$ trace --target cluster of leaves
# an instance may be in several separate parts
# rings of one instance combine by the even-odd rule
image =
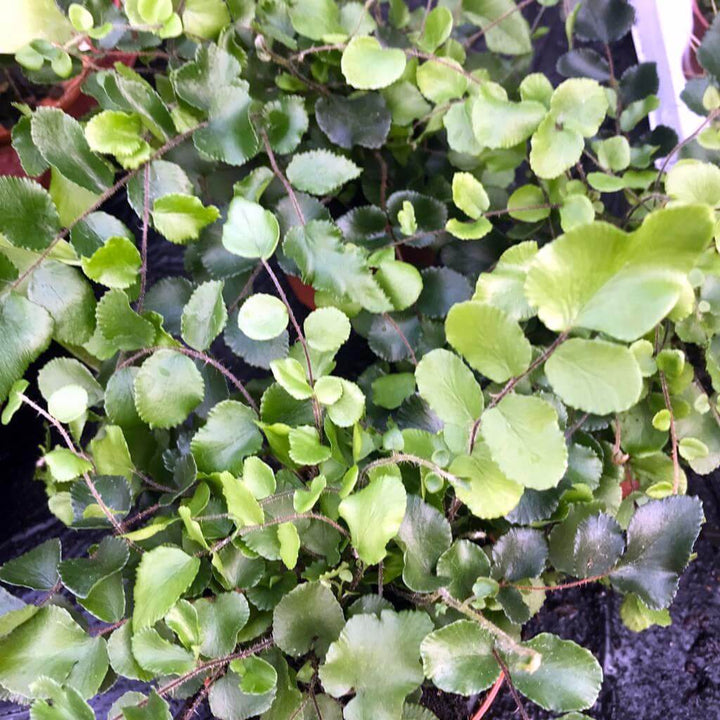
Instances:
[[[432,719],[418,703],[422,684],[469,696],[507,681],[515,694],[574,720],[598,698],[602,669],[587,649],[547,633],[522,641],[521,630],[552,591],[600,582],[623,594],[622,619],[635,630],[663,623],[703,520],[699,501],[686,495],[685,463],[702,475],[720,466],[720,319],[716,208],[720,207],[720,170],[706,158],[668,164],[682,146],[666,127],[646,132],[641,121],[657,106],[654,65],[636,65],[619,77],[596,49],[627,35],[634,15],[626,0],[585,0],[567,20],[569,51],[558,62],[562,83],[528,72],[534,32],[512,0],[453,0],[411,11],[401,0],[377,4],[328,0],[126,0],[122,10],[103,0],[68,6],[76,35],[61,46],[26,48],[17,57],[32,74],[88,65],[85,90],[98,101],[91,115],[78,121],[56,109],[29,110],[13,130],[13,143],[29,176],[50,172],[49,192],[32,180],[0,177],[0,396],[5,424],[25,404],[44,417],[51,431],[38,469],[53,513],[71,528],[101,531],[84,557],[66,557],[55,539],[0,567],[0,581],[45,593],[36,605],[0,589],[0,687],[39,720],[94,719],[88,699],[109,689],[118,676],[155,684],[149,694],[128,691],[111,708],[111,720],[169,719],[168,698],[187,698],[187,718],[207,696],[215,718]],[[709,77],[687,89],[706,116],[696,153],[713,151],[718,141],[715,65],[720,46],[711,32],[704,46]],[[149,229],[184,247],[187,274],[146,285]],[[311,285],[317,309],[300,319],[286,296],[286,277]],[[367,345],[376,357],[351,378],[338,374],[340,349]],[[141,228],[137,234],[103,208],[124,192]],[[102,69],[94,59],[130,52],[146,67]],[[23,375],[52,342],[65,351],[42,366],[33,387]],[[433,260],[420,270],[411,261],[421,250]],[[273,292],[253,292],[260,277],[268,278]]]

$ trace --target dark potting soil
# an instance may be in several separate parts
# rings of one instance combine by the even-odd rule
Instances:
[[[63,94],[63,87],[58,84],[41,85],[30,82],[15,64],[0,66],[0,124],[9,130],[20,117],[21,113],[14,107],[12,103],[25,103],[33,107],[37,106],[40,101],[47,98],[58,99]]]

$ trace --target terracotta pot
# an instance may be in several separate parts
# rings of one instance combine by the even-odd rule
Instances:
[[[696,49],[692,41],[694,38],[701,42],[710,25],[710,23],[703,13],[698,3],[698,0],[693,0],[693,27],[692,32],[693,38],[690,39],[688,46],[683,57],[682,66],[684,75],[688,79],[700,77],[705,75],[705,71],[698,61]]]

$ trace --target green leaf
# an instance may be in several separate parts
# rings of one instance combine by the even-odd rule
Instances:
[[[324,475],[318,475],[314,477],[307,490],[296,490],[293,496],[293,506],[296,512],[303,513],[307,512],[312,509],[327,486],[327,482]]]
[[[0,215],[0,231],[14,246],[36,251],[41,251],[48,247],[61,228],[57,210],[48,192],[40,185],[28,179],[0,175],[0,201],[3,211]]]
[[[380,148],[386,141],[391,126],[391,114],[382,95],[375,93],[366,94],[350,97],[331,95],[319,98],[315,106],[315,116],[319,127],[334,144],[348,150],[355,146],[376,149]]]
[[[425,675],[441,690],[467,696],[479,693],[491,686],[499,676],[500,668],[493,654],[495,639],[489,632],[471,620],[461,620],[434,631],[425,637],[421,645],[421,653]]]
[[[239,528],[250,525],[261,525],[265,518],[264,511],[255,498],[246,483],[227,472],[220,474],[220,479],[228,508],[228,512]]]
[[[230,252],[242,257],[268,259],[273,255],[279,239],[280,233],[278,221],[272,213],[258,204],[247,200],[241,197],[234,197],[229,206],[227,220],[223,228],[222,239],[223,246]]]
[[[110,289],[101,299],[96,308],[97,326],[103,337],[107,341],[115,348],[122,350],[134,350],[152,345],[157,331],[150,321],[142,317],[130,308],[129,300],[124,291],[117,289]]]
[[[68,180],[94,193],[102,193],[112,184],[114,176],[112,169],[91,150],[80,123],[59,109],[53,108],[38,108],[33,115],[31,129],[33,142],[48,163],[55,168]]]
[[[230,87],[240,74],[241,66],[238,60],[232,55],[216,45],[210,44],[198,44],[194,61],[186,63],[171,73],[170,78],[176,92],[180,98],[194,107],[206,111],[210,110],[214,101],[219,100],[229,85]]]
[[[665,190],[670,197],[685,203],[701,203],[709,205],[714,208],[720,203],[720,168],[710,164],[693,160],[681,160],[670,169],[665,177]]]
[[[287,233],[283,245],[283,250],[288,257],[294,260],[301,272],[303,281],[312,284],[315,290],[326,291],[338,299],[347,298],[372,312],[378,313],[387,312],[393,308],[368,267],[365,255],[361,249],[354,244],[344,242],[340,229],[329,221],[313,220],[302,226],[295,226]]]
[[[510,394],[505,397],[493,408],[486,411],[482,418],[481,433],[490,450],[493,459],[507,477],[527,487],[542,490],[557,486],[567,468],[567,451],[563,434],[559,429],[557,413],[554,407],[539,397]]]
[[[479,546],[468,540],[461,539],[455,541],[451,547],[439,558],[437,565],[437,572],[439,576],[450,579],[447,588],[452,595],[459,600],[465,600],[473,594],[473,586],[479,577],[489,575],[490,565],[487,555]]]
[[[121,570],[127,563],[129,556],[128,546],[122,539],[113,537],[104,537],[90,558],[78,558],[65,560],[59,564],[59,573],[63,583],[75,596],[86,599],[102,581]]]
[[[608,101],[604,90],[596,81],[586,78],[571,78],[560,84],[553,93],[550,106],[551,114],[556,123],[573,130],[585,137],[591,137],[597,133],[605,117],[608,107]]]
[[[30,720],[95,720],[95,715],[92,709],[85,701],[75,688],[68,686],[63,686],[48,677],[42,677],[32,684],[32,694],[43,699],[33,703],[30,712]]]
[[[472,109],[472,127],[477,141],[481,146],[491,148],[510,148],[529,138],[547,114],[547,110],[543,104],[532,101],[512,102],[508,100],[504,92],[498,86],[488,89],[483,86],[475,99]]]
[[[47,592],[53,588],[59,579],[58,570],[58,565],[61,559],[61,545],[59,539],[52,539],[44,542],[18,557],[7,561],[0,568],[0,581],[10,584]]]
[[[240,688],[243,692],[254,695],[262,695],[274,690],[277,684],[277,672],[273,666],[265,660],[256,656],[250,656],[250,657],[233,660],[230,665],[231,670],[241,678],[240,683]]]
[[[316,429],[311,426],[302,426],[291,429],[289,434],[290,452],[291,459],[300,466],[314,465],[318,465],[330,458],[331,454],[331,448],[322,445]]]
[[[153,690],[150,695],[145,704],[133,707],[129,705],[123,707],[122,712],[125,720],[171,720],[170,709],[166,701],[162,698]]]
[[[443,349],[438,349],[430,352],[421,359],[415,371],[419,394],[445,423],[466,427],[475,421],[483,411],[484,403],[482,391],[471,371],[455,354]]]
[[[455,205],[471,218],[476,219],[480,217],[490,206],[490,200],[482,184],[470,173],[464,172],[454,173],[452,184],[453,201]]]
[[[62,423],[70,423],[78,419],[86,413],[88,406],[88,398],[87,391],[79,385],[68,385],[53,393],[48,400],[48,411],[51,415]]]
[[[485,443],[476,441],[471,456],[460,456],[454,459],[448,471],[462,480],[452,483],[457,497],[465,504],[476,517],[491,519],[505,516],[517,506],[523,494],[524,489],[523,485],[506,477],[492,458],[488,447]]]
[[[608,43],[616,41],[623,37],[630,30],[635,18],[635,12],[631,4],[626,0],[586,0],[580,8],[575,21],[575,30],[577,34],[588,40],[598,40],[604,43]]]
[[[0,334],[4,339],[0,346],[0,401],[4,401],[13,385],[23,374],[34,360],[48,347],[52,334],[53,322],[46,310],[17,294],[11,293],[0,299]]]
[[[179,165],[163,160],[156,160],[148,165],[149,171],[149,182],[148,207],[152,208],[155,201],[163,196],[172,194],[187,195],[193,195],[193,185],[185,172]],[[145,203],[145,193],[144,172],[136,175],[128,184],[128,200],[139,218],[143,218]],[[115,230],[113,234],[118,234]]]
[[[291,521],[278,525],[277,530],[278,541],[280,547],[279,554],[284,565],[290,570],[294,569],[297,564],[300,545],[300,538],[296,527]]]
[[[399,49],[383,48],[375,37],[361,36],[352,38],[343,52],[341,60],[341,70],[347,81],[353,88],[368,90],[384,88],[398,80],[405,70],[406,62],[405,53]]]
[[[136,633],[144,628],[152,626],[172,608],[191,584],[200,569],[200,558],[189,556],[177,547],[159,546],[143,554],[138,567],[134,588],[134,609],[132,623]]]
[[[233,165],[242,166],[259,152],[261,145],[251,121],[250,116],[252,100],[245,86],[230,85],[225,88],[221,96],[213,98],[210,113],[210,121],[208,126],[197,131],[193,136],[195,145],[200,152],[214,159]]]
[[[532,137],[530,159],[530,164],[533,171],[540,179],[554,179],[577,163],[580,159],[584,145],[583,137],[578,131],[571,127],[565,127],[561,125],[553,114],[548,114],[546,118],[542,121]]]
[[[263,109],[263,117],[269,141],[272,148],[277,153],[286,154],[295,150],[301,141],[302,137],[308,128],[309,120],[304,99],[295,95],[286,95],[266,104]]]
[[[222,0],[186,0],[182,16],[182,26],[186,33],[208,39],[215,38],[222,29],[230,22],[230,18],[227,6]]]
[[[563,200],[560,210],[560,222],[562,230],[566,232],[578,227],[592,223],[595,217],[595,211],[591,200],[586,196],[579,194],[571,194]]]
[[[423,672],[420,663],[420,644],[432,628],[432,623],[424,612],[405,611],[398,613],[384,609],[379,615],[358,614],[349,619],[337,640],[329,648],[325,663],[320,667],[319,676],[325,690],[336,698],[355,690],[355,697],[346,705],[344,716],[347,720],[394,720],[401,716],[405,697],[423,683]],[[387,672],[387,667],[392,667],[394,672]]]
[[[155,674],[172,675],[178,675],[190,671],[195,665],[194,655],[189,651],[164,639],[156,630],[148,626],[141,630],[136,631],[132,638],[132,651],[135,658],[142,668]]]
[[[620,608],[620,615],[624,625],[634,632],[638,633],[643,631],[654,625],[661,627],[668,627],[673,623],[668,609],[656,610],[652,610],[645,605],[636,595],[628,594],[624,598]]]
[[[529,366],[532,356],[532,348],[518,323],[509,318],[502,310],[492,306],[471,301],[457,304],[449,312],[445,324],[447,338],[450,345],[466,359],[471,366],[493,381],[500,383],[525,372]]]
[[[244,483],[249,487],[256,498],[262,499],[274,493],[276,488],[276,479],[273,471],[271,467],[257,457],[249,457],[244,460],[242,473]]]
[[[398,532],[398,541],[404,551],[403,581],[407,587],[416,592],[431,592],[442,585],[443,581],[433,574],[439,558],[452,544],[452,534],[450,526],[444,515],[433,507],[425,503],[416,494],[408,497],[405,516]]]
[[[342,608],[329,588],[318,582],[310,582],[299,585],[284,596],[273,611],[273,641],[284,652],[294,657],[302,656],[312,650],[320,659],[324,656],[331,643],[337,639],[345,624]]]
[[[405,515],[406,505],[406,493],[402,483],[396,476],[382,475],[372,480],[367,486],[344,499],[337,509],[350,528],[353,545],[362,561],[369,565],[377,564],[386,556],[386,544],[397,535]]]
[[[37,267],[30,277],[28,285],[28,299],[47,310],[54,321],[53,337],[58,341],[76,345],[81,345],[90,339],[95,329],[95,299],[91,286],[77,269],[53,260],[46,260]]]
[[[327,35],[342,33],[340,25],[340,15],[338,5],[332,0],[297,0],[289,9],[289,18],[295,31],[300,35],[312,40],[321,41]]]
[[[137,0],[137,10],[145,23],[152,25],[162,24],[169,19],[173,12],[172,0]]]
[[[157,231],[170,241],[177,244],[183,244],[190,240],[196,240],[199,236],[202,229],[215,222],[219,217],[219,210],[214,206],[205,207],[199,198],[191,195],[175,194],[168,194],[156,199],[153,206],[152,215],[154,224]]]
[[[85,127],[85,135],[91,149],[96,152],[111,154],[118,156],[129,156],[139,151],[145,141],[142,136],[143,130],[142,120],[137,114],[111,110],[104,110],[92,118]]]
[[[584,519],[578,524],[572,550],[572,563],[574,567],[574,576],[583,578],[592,577],[605,574],[614,567],[625,546],[620,527],[615,519],[602,513]]]
[[[417,269],[412,264],[394,260],[386,260],[381,265],[373,277],[392,304],[394,311],[400,311],[406,309],[416,302],[422,290],[422,277]]]
[[[125,289],[131,287],[136,282],[137,276],[142,264],[141,256],[134,243],[126,237],[111,237],[88,258],[81,258],[83,270],[87,277],[94,281],[111,288]]]
[[[204,382],[201,374],[191,359],[175,351],[162,349],[156,352],[142,364],[134,382],[134,392],[137,411],[143,421],[152,427],[165,428],[173,427],[183,422],[192,411],[204,398]]]
[[[396,373],[378,377],[372,383],[372,400],[374,404],[387,409],[397,409],[409,397],[415,393],[415,376],[411,373]]]
[[[278,337],[287,327],[289,320],[288,311],[283,301],[278,297],[263,293],[256,293],[248,298],[240,308],[237,320],[240,330],[250,339],[258,341],[266,341]]]
[[[709,241],[713,224],[706,207],[693,205],[659,210],[648,216],[638,230],[628,234],[609,224],[597,222],[569,232],[542,248],[531,266],[525,285],[526,295],[531,304],[538,308],[539,317],[548,328],[558,332],[578,327],[600,331],[621,340],[632,341],[651,330],[676,304],[686,284],[686,276]]]
[[[596,150],[598,159],[602,167],[614,172],[619,172],[626,169],[630,163],[631,157],[631,150],[628,140],[623,136],[615,136],[598,142],[595,148]]]
[[[262,436],[256,424],[256,416],[253,410],[244,404],[231,400],[225,400],[214,406],[209,412],[206,424],[191,439],[190,448],[198,468],[202,472],[219,472],[226,471],[240,475],[244,466],[243,460],[258,451],[262,445]]]
[[[573,337],[558,347],[545,364],[546,375],[554,390],[566,404],[584,411],[600,415],[624,411],[636,404],[643,388],[642,375],[634,354],[626,347],[601,340],[587,340]]]
[[[100,637],[91,637],[75,622],[67,611],[59,607],[51,605],[39,609],[35,614],[0,639],[0,683],[8,692],[27,698],[32,696],[31,686],[39,678],[44,676],[61,684],[71,685],[83,698],[92,697],[97,693],[107,671],[107,655],[104,640]]]
[[[197,613],[201,637],[200,653],[206,657],[216,658],[224,656],[232,652],[236,647],[238,634],[248,621],[249,615],[249,609],[247,601],[243,595],[235,592],[218,593],[214,598],[202,598],[196,601],[194,605]]]
[[[542,633],[522,645],[540,653],[542,657],[540,667],[532,673],[521,668],[513,670],[512,679],[517,689],[533,702],[548,710],[559,712],[564,712],[589,708],[595,703],[601,686],[603,675],[600,665],[590,652],[572,641],[564,640],[548,633]]]
[[[339,427],[350,427],[361,419],[365,410],[365,397],[362,391],[358,385],[343,378],[337,378],[342,386],[342,393],[339,400],[338,400],[327,408],[329,418]]]
[[[183,340],[191,347],[197,350],[206,350],[223,329],[227,321],[227,312],[222,293],[224,285],[221,281],[209,281],[199,285],[193,292],[182,312],[181,323],[181,329]]]
[[[484,36],[488,49],[496,53],[516,55],[522,55],[530,52],[532,48],[531,41],[530,26],[518,9],[514,0],[466,0],[462,6],[464,14],[470,21],[479,26],[485,31]]]
[[[677,589],[679,575],[688,563],[694,543],[698,535],[703,518],[702,506],[697,498],[685,496],[674,496],[659,500],[653,500],[637,509],[628,526],[626,551],[617,567],[611,573],[611,583],[622,592],[634,592],[650,609],[657,610],[669,606]]]
[[[332,193],[339,189],[346,183],[358,177],[363,170],[350,160],[326,150],[313,150],[294,155],[287,168],[287,178],[295,188],[314,195],[323,195]]]
[[[540,576],[544,569],[548,555],[547,543],[541,531],[525,528],[512,528],[496,542],[493,548],[493,577],[506,579],[509,583]]]

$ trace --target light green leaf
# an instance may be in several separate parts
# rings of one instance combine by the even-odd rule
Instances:
[[[583,137],[578,131],[571,127],[563,127],[551,112],[541,123],[532,137],[530,159],[530,164],[533,171],[539,177],[545,179],[554,179],[577,163],[580,159],[584,145]]]
[[[243,459],[259,450],[262,445],[262,436],[256,424],[256,415],[252,409],[238,401],[226,400],[214,406],[209,412],[206,424],[194,435],[189,447],[201,472],[218,472],[227,471],[238,475],[244,467]]]
[[[129,300],[125,292],[119,289],[110,289],[101,299],[96,308],[96,314],[97,326],[105,340],[114,348],[122,350],[134,350],[152,345],[157,331],[150,321],[142,317],[130,308]]]
[[[327,481],[324,475],[316,475],[307,490],[296,490],[293,496],[293,506],[296,512],[301,513],[307,512],[313,508],[320,496],[327,486]]]
[[[226,3],[221,0],[186,0],[182,16],[182,25],[186,33],[190,36],[194,35],[206,39],[213,39],[231,20]]]
[[[142,135],[143,129],[141,117],[137,114],[111,110],[104,110],[92,118],[85,127],[85,135],[91,149],[96,152],[111,154],[119,156],[129,156],[140,150],[144,142]]]
[[[237,319],[240,330],[247,336],[253,340],[260,341],[266,341],[278,337],[286,328],[289,321],[288,311],[283,301],[278,297],[263,293],[256,293],[248,298],[240,308]]]
[[[68,686],[63,686],[48,677],[42,677],[32,684],[31,691],[34,697],[44,698],[33,703],[30,712],[30,720],[95,720],[95,715],[92,709],[85,701],[75,688]]]
[[[293,358],[283,358],[271,362],[271,370],[276,380],[282,387],[287,392],[293,397],[299,400],[309,399],[312,395],[312,389],[307,381],[305,371],[300,363]]]
[[[504,92],[496,86],[492,90],[482,86],[475,100],[472,109],[472,126],[476,139],[482,147],[495,148],[510,148],[529,138],[544,118],[547,112],[545,106],[540,103],[530,101],[512,102],[507,99]]]
[[[194,291],[182,311],[181,324],[181,331],[183,339],[189,346],[197,350],[206,350],[223,329],[227,321],[227,311],[222,294],[224,285],[221,281],[209,281],[199,285]]]
[[[413,305],[419,297],[423,287],[422,278],[419,271],[412,264],[394,260],[387,260],[381,264],[374,276],[374,278],[384,293],[389,299],[395,311],[401,311]]]
[[[306,317],[303,326],[307,342],[310,347],[320,352],[335,352],[349,339],[351,328],[350,323],[345,313],[334,307],[325,307],[313,311]]]
[[[280,549],[279,551],[280,557],[285,566],[290,570],[294,569],[297,564],[300,545],[300,538],[296,527],[291,521],[278,525],[277,529],[277,533]]]
[[[246,484],[238,478],[234,477],[229,472],[225,472],[220,475],[220,479],[228,508],[228,512],[239,528],[249,525],[261,525],[264,521],[265,515],[263,510]]]
[[[682,160],[674,165],[665,176],[665,190],[670,197],[684,203],[697,203],[706,204],[714,208],[720,204],[720,169],[714,165],[694,160]]]
[[[296,149],[308,127],[309,121],[304,99],[295,95],[284,95],[279,98],[266,104],[263,109],[263,115],[270,144],[275,152],[285,154],[292,152]]]
[[[423,95],[429,100],[437,105],[441,105],[462,97],[468,88],[469,80],[465,75],[462,66],[452,58],[445,57],[440,60],[429,60],[418,67],[416,71],[416,82]]]
[[[499,676],[500,668],[493,654],[495,639],[489,632],[471,620],[460,620],[436,630],[425,637],[421,645],[421,652],[425,674],[437,688],[444,691],[464,695],[473,695],[481,692],[491,686]]]
[[[519,325],[498,308],[485,304],[471,301],[457,304],[448,313],[445,326],[447,339],[451,346],[464,357],[471,366],[493,381],[501,383],[526,371],[532,358],[532,348]]]
[[[347,81],[354,88],[366,90],[384,88],[398,80],[405,70],[406,62],[405,53],[399,49],[383,48],[375,37],[361,36],[352,38],[343,52],[341,60],[341,70]]]
[[[520,187],[514,191],[508,200],[507,204],[508,214],[513,218],[525,222],[533,223],[546,219],[550,214],[550,209],[547,205],[547,200],[541,188],[535,185],[528,184]]]
[[[598,339],[592,340],[572,338],[558,347],[545,364],[545,373],[554,390],[566,404],[584,411],[602,415],[627,410],[639,400],[643,385],[641,372],[633,353],[626,347]]]
[[[81,259],[83,271],[92,280],[108,287],[122,289],[129,288],[136,282],[137,276],[142,264],[141,255],[132,241],[125,237],[110,237],[107,242],[95,251],[91,257]]]
[[[361,419],[365,410],[365,397],[362,391],[358,385],[343,378],[337,378],[342,386],[342,393],[339,399],[327,408],[328,415],[333,422],[340,427],[350,427]]]
[[[427,53],[432,53],[446,41],[450,35],[453,25],[453,17],[451,12],[446,6],[437,6],[428,13],[424,21],[424,26],[422,35],[417,39],[417,44],[420,49]]]
[[[332,0],[299,0],[290,7],[289,14],[290,22],[297,33],[312,40],[321,41],[325,36],[344,32],[340,26],[340,14],[338,5]]]
[[[316,429],[311,426],[302,426],[291,429],[289,434],[290,452],[291,459],[300,466],[314,465],[318,465],[330,458],[331,454],[331,448],[322,445]]]
[[[180,646],[172,643],[165,639],[154,629],[149,626],[133,634],[132,641],[132,651],[135,658],[142,668],[155,674],[172,675],[179,675],[189,671],[195,666],[195,658],[191,652]]]
[[[484,404],[482,391],[472,372],[455,354],[442,349],[432,351],[423,357],[416,368],[415,375],[420,395],[445,423],[466,427],[475,421],[483,411]]]
[[[524,491],[523,485],[507,478],[493,460],[486,444],[482,442],[476,442],[471,456],[458,456],[449,467],[449,472],[461,479],[459,482],[452,482],[457,498],[463,502],[475,516],[485,519],[497,518],[507,515],[517,506]]]
[[[615,136],[598,142],[595,148],[598,159],[602,167],[614,172],[619,172],[626,169],[630,163],[631,157],[631,150],[628,140],[623,136]],[[666,188],[667,186],[667,177],[666,179]]]
[[[563,231],[567,232],[577,227],[589,224],[595,219],[595,210],[593,204],[589,198],[580,194],[571,194],[563,200],[560,210],[560,223]]]
[[[455,205],[467,215],[473,219],[477,219],[490,207],[490,200],[481,182],[473,175],[467,172],[459,172],[454,174],[452,184],[453,201]]]
[[[542,654],[541,666],[533,673],[521,668],[513,670],[512,679],[518,690],[532,701],[545,709],[557,712],[580,710],[591,707],[597,698],[601,686],[603,675],[600,665],[590,652],[572,641],[564,640],[548,633],[543,633],[522,644]]]
[[[330,644],[337,639],[345,623],[342,608],[329,588],[318,582],[310,582],[299,585],[284,596],[275,608],[273,614],[273,638],[278,647],[286,653],[294,657],[298,657],[312,650],[320,657],[324,656]]]
[[[395,720],[401,716],[405,697],[421,685],[424,676],[420,662],[420,644],[433,627],[429,617],[423,612],[383,610],[380,614],[358,614],[349,619],[337,640],[329,648],[325,663],[320,667],[319,676],[325,690],[336,698],[355,690],[355,696],[345,707],[344,717],[348,720]],[[392,673],[386,670],[393,667]]]
[[[88,406],[88,395],[86,390],[82,387],[78,385],[67,385],[53,393],[48,400],[48,411],[51,415],[62,423],[70,423],[78,419],[86,413]]]
[[[296,188],[314,195],[323,195],[332,193],[339,189],[346,183],[358,177],[363,170],[350,160],[326,150],[313,150],[294,155],[287,169],[287,178]]]
[[[216,221],[220,215],[218,209],[214,206],[204,206],[199,198],[191,195],[175,194],[168,194],[156,199],[153,205],[152,215],[154,224],[157,231],[170,241],[177,244],[184,244],[190,240],[196,240],[199,236],[201,230]]]
[[[238,634],[245,625],[249,617],[249,609],[247,601],[243,595],[235,592],[218,593],[214,598],[202,598],[196,601],[194,605],[197,612],[202,641],[200,647],[200,653],[206,657],[217,658],[231,653],[236,647]]]
[[[507,477],[529,488],[544,490],[557,486],[567,468],[567,451],[563,434],[559,429],[557,413],[554,407],[544,400],[537,397],[510,394],[505,397],[493,408],[486,411],[482,418],[481,433],[490,450],[493,459]]]
[[[364,488],[343,499],[337,510],[349,526],[353,544],[361,560],[369,565],[377,564],[386,556],[386,544],[396,536],[403,521],[406,509],[406,493],[402,482],[395,476],[384,475],[375,478]]]
[[[591,137],[597,133],[605,117],[608,107],[608,101],[604,90],[597,81],[586,78],[570,78],[559,85],[552,95],[550,109],[557,123],[576,131],[584,137]]]
[[[177,352],[170,350],[159,350],[143,363],[135,379],[134,386],[135,403],[138,413],[143,420],[152,427],[161,428],[173,427],[183,422],[192,411],[204,398],[204,382],[201,374],[191,359]]]
[[[518,9],[514,0],[465,0],[462,5],[463,13],[469,20],[483,29],[488,49],[495,53],[518,55],[524,55],[532,50],[530,26]]]
[[[686,276],[709,241],[713,223],[705,206],[685,206],[658,210],[647,217],[639,229],[629,235],[611,225],[598,222],[569,232],[542,248],[532,265],[525,285],[525,293],[530,303],[537,307],[540,318],[547,327],[558,332],[578,326],[606,333],[620,340],[633,341],[650,330],[675,306],[686,283]]]
[[[256,656],[248,656],[250,657],[233,660],[230,665],[231,670],[241,678],[240,683],[240,688],[242,692],[254,695],[262,695],[275,690],[277,683],[277,672],[273,666],[265,660]]]
[[[228,251],[242,257],[267,259],[272,256],[278,243],[280,232],[278,221],[272,213],[258,204],[247,200],[241,197],[234,197],[230,203],[227,220],[223,228],[222,243]]]
[[[262,499],[274,493],[276,488],[276,479],[272,468],[259,458],[254,456],[245,458],[243,465],[242,476],[245,484],[249,487],[253,494],[258,499]]]
[[[136,633],[146,627],[152,626],[169,611],[193,581],[200,567],[200,559],[188,555],[177,547],[159,546],[142,555],[137,571],[134,589],[134,597],[133,628]]]

